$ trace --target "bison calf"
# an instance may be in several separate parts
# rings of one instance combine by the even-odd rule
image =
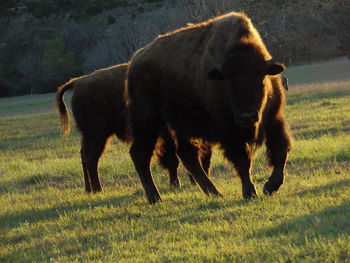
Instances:
[[[68,115],[66,106],[63,100],[64,93],[69,89],[73,89],[72,104],[72,110],[76,124],[82,135],[82,139],[81,156],[84,175],[85,188],[86,192],[97,192],[103,190],[98,175],[98,162],[105,148],[106,143],[112,135],[116,135],[119,140],[127,143],[131,141],[131,138],[127,123],[128,119],[128,112],[124,98],[124,82],[127,68],[127,64],[121,64],[109,68],[98,70],[88,75],[72,79],[64,85],[60,86],[56,94],[55,101],[60,114],[62,125],[62,129],[65,134],[69,133],[70,127]],[[159,141],[159,146],[156,152],[160,164],[169,171],[170,179],[170,184],[174,186],[179,186],[179,182],[177,174],[178,160],[176,153],[176,148],[174,140],[170,135],[166,126],[161,133]],[[210,163],[210,149],[203,159],[205,163]]]

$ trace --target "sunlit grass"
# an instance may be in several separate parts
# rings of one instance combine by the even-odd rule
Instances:
[[[182,185],[181,189],[170,189],[167,174],[155,165],[152,171],[164,201],[153,206],[148,205],[128,153],[128,147],[114,140],[100,163],[100,173],[105,192],[91,196],[83,192],[82,171],[80,157],[80,137],[75,128],[68,137],[60,137],[58,116],[53,110],[53,94],[33,96],[33,104],[29,96],[0,100],[0,262],[242,262],[349,262],[350,258],[350,92],[350,82],[339,76],[340,81],[332,80],[327,82],[292,85],[287,95],[288,105],[285,113],[293,131],[294,145],[287,167],[286,181],[277,194],[269,198],[262,194],[262,187],[271,171],[266,165],[262,148],[257,154],[253,169],[253,176],[260,198],[249,202],[242,200],[240,183],[219,151],[215,150],[212,162],[212,179],[224,196],[219,198],[205,196],[197,187],[191,187],[183,167],[179,169]],[[300,79],[307,79],[316,65],[292,69],[298,72]],[[325,75],[337,70],[331,62]],[[30,112],[24,112],[29,103],[31,108]],[[316,67],[327,69],[327,63]],[[44,113],[41,105],[46,105]]]

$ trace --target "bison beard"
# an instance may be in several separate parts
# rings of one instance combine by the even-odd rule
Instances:
[[[124,82],[127,68],[127,64],[121,64],[109,68],[98,70],[88,75],[73,79],[61,86],[57,91],[55,101],[60,114],[62,125],[62,129],[65,134],[69,133],[70,128],[67,110],[63,100],[64,93],[69,89],[73,89],[72,104],[72,111],[78,128],[82,134],[82,139],[81,156],[84,175],[85,192],[100,192],[102,189],[98,174],[98,163],[101,156],[110,137],[115,134],[121,142],[129,143],[131,140],[127,123],[128,115],[126,104],[124,100]],[[177,168],[179,163],[176,154],[176,145],[166,126],[162,131],[155,152],[161,166],[168,170],[170,178],[170,186],[179,186],[180,184],[177,174]],[[197,161],[200,153],[200,161],[204,163],[208,173],[210,159],[211,149],[202,150],[191,144],[183,147],[190,147],[195,153],[195,157]],[[190,174],[191,183],[193,180]],[[183,143],[190,143],[186,141]]]
[[[126,82],[133,142],[130,151],[131,156],[144,188],[149,202],[154,203],[162,199],[152,179],[149,164],[156,141],[163,128],[168,125],[174,130],[178,137],[178,142],[186,142],[192,138],[201,138],[214,144],[219,144],[223,150],[226,158],[233,164],[242,182],[243,198],[251,198],[258,195],[250,178],[252,158],[255,150],[265,142],[267,149],[267,156],[270,164],[273,168],[272,174],[264,186],[264,194],[271,194],[279,189],[283,182],[286,159],[291,145],[290,133],[284,117],[285,97],[280,75],[284,69],[283,65],[271,62],[271,57],[252,23],[243,13],[230,13],[196,25],[192,25],[158,37],[153,42],[136,52],[129,65]],[[205,194],[221,195],[200,165],[195,159],[195,153],[179,144],[177,152],[182,154],[180,158]]]

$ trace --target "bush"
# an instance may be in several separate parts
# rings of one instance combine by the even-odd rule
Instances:
[[[110,25],[115,23],[116,22],[116,18],[114,16],[110,15],[108,16],[107,17],[107,23]]]
[[[131,4],[127,1],[129,0],[109,0],[105,1],[106,4],[105,5],[106,9],[114,9],[116,8],[129,6]]]
[[[59,10],[56,5],[56,4],[51,1],[47,0],[30,0],[27,4],[28,11],[31,12],[32,15],[37,18],[40,18],[51,15],[51,14],[55,13]]]
[[[87,15],[91,15],[93,16],[98,14],[102,12],[103,12],[103,5],[102,1],[96,0],[94,0],[88,4],[85,11]]]
[[[44,41],[43,50],[44,50],[43,57],[43,67],[44,81],[48,84],[39,92],[46,92],[55,91],[57,86],[61,83],[74,76],[80,75],[81,71],[79,59],[75,55],[74,53],[70,52],[65,44],[61,38],[57,38]]]

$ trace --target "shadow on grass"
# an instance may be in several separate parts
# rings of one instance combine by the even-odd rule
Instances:
[[[0,187],[0,193],[8,193],[14,191],[29,191],[34,189],[37,190],[43,190],[49,187],[60,189],[65,189],[72,188],[72,176],[64,175],[66,176],[57,176],[49,174],[43,174],[39,173],[34,175],[23,178],[20,180],[16,179],[9,181],[5,184]]]
[[[297,217],[291,220],[282,223],[274,227],[268,228],[254,234],[249,238],[264,238],[277,237],[281,235],[290,235],[292,232],[295,240],[300,245],[305,245],[307,241],[304,237],[316,237],[335,238],[341,234],[348,234],[350,231],[350,224],[349,220],[350,216],[350,202],[348,201],[338,206],[329,207],[319,212],[308,215]]]
[[[307,166],[304,170],[312,171],[316,169],[320,169],[329,170],[342,168],[345,172],[350,170],[350,154],[349,152],[348,154],[346,149],[338,152],[339,153],[334,153],[329,155],[320,157],[311,155],[307,156],[301,155],[303,156],[294,156],[292,157],[287,165],[292,163],[294,167],[295,166],[297,165],[302,168],[303,166]],[[336,166],[339,165],[340,167]]]
[[[0,231],[16,227],[23,223],[35,223],[46,220],[53,220],[59,218],[61,214],[68,214],[74,211],[94,208],[104,206],[122,207],[124,203],[130,203],[135,202],[135,200],[141,198],[146,205],[148,205],[141,185],[139,185],[139,189],[135,192],[133,194],[110,198],[110,199],[101,201],[95,200],[90,200],[80,201],[84,203],[58,204],[51,208],[47,209],[37,209],[34,207],[31,209],[12,214],[0,215]],[[59,188],[58,185],[63,184],[66,189],[72,188],[72,185],[66,185],[66,181],[71,179],[64,177],[51,177],[40,175],[36,175],[19,182],[18,190],[29,190],[34,187],[36,190],[45,189],[48,187]],[[197,186],[192,186],[187,182],[180,188],[166,187],[162,187],[161,192],[164,194],[172,192],[177,194],[183,192],[194,191],[192,190],[199,191]],[[132,216],[127,213],[120,216],[116,215],[117,218],[120,217],[124,218],[128,216]],[[0,188],[1,192],[9,192],[9,190],[5,188]],[[84,191],[82,187],[80,191]]]
[[[106,225],[110,225],[121,220],[126,223],[127,229],[120,232],[117,236],[113,236],[113,242],[108,237],[108,233],[102,231],[91,234],[91,230],[84,233],[80,233],[76,236],[72,237],[62,238],[51,244],[57,251],[64,251],[64,255],[73,257],[77,259],[81,255],[90,249],[98,247],[103,249],[104,253],[110,253],[117,242],[121,243],[141,240],[146,236],[150,234],[150,231],[156,231],[161,230],[171,231],[175,233],[180,224],[186,223],[195,225],[211,218],[210,214],[215,213],[224,208],[224,205],[215,199],[199,205],[194,209],[187,208],[180,211],[180,215],[184,214],[185,216],[174,218],[174,215],[166,212],[153,213],[129,211],[127,207],[118,209],[111,215],[98,219],[98,223],[93,219],[89,219],[78,223],[92,228],[95,223]],[[26,251],[34,252],[41,250],[49,250],[44,241],[39,240],[38,243],[30,243],[30,247],[26,248]],[[24,253],[23,248],[16,246],[7,257],[17,259],[19,254]],[[27,241],[27,237],[25,235],[18,236],[14,239],[5,241],[14,245]],[[45,253],[31,257],[37,260],[42,259],[43,261],[47,260]],[[229,204],[230,205],[241,206],[246,204],[246,201],[240,200]],[[140,229],[139,222],[143,223],[152,220],[144,228]],[[50,251],[50,258],[52,259],[59,255]],[[131,203],[133,201],[129,199]],[[58,234],[56,232],[52,234]]]
[[[202,204],[198,206],[195,210],[191,209],[183,213],[186,215],[176,219],[169,222],[165,222],[162,227],[166,228],[169,227],[169,223],[174,225],[178,225],[178,223],[185,224],[200,224],[206,221],[219,220],[229,221],[233,224],[236,218],[240,216],[239,207],[248,205],[249,200],[240,199],[235,201],[229,202],[222,203],[218,200],[213,200]],[[224,211],[226,207],[234,207],[238,209],[232,212],[225,212],[222,214],[220,214],[220,211]]]
[[[341,162],[350,161],[350,154],[347,153],[343,151],[340,152],[331,158],[333,160],[338,161],[336,162]]]
[[[106,255],[113,253],[113,243],[107,238],[105,233],[96,233],[92,234],[80,233],[78,237],[65,237],[59,236],[59,239],[54,242],[50,242],[43,240],[39,240],[35,242],[26,243],[26,247],[16,246],[10,250],[8,254],[4,256],[0,255],[0,262],[76,262],[91,262],[86,259],[90,257],[84,253],[98,247]],[[132,237],[124,236],[125,241],[133,239]],[[22,241],[27,240],[24,237]],[[61,259],[65,257],[65,261]],[[101,263],[105,261],[97,261]],[[42,252],[44,253],[38,253],[38,251]],[[23,258],[27,259],[24,261]]]
[[[341,126],[343,127],[336,127],[321,129],[310,131],[306,129],[295,130],[292,126],[293,137],[296,139],[304,139],[302,140],[309,139],[317,139],[323,136],[328,135],[336,136],[340,134],[347,133],[349,130],[349,128],[345,126]]]
[[[99,207],[108,206],[119,206],[126,202],[132,202],[139,198],[138,194],[136,195],[125,195],[117,197],[113,197],[106,200],[97,200],[81,201],[85,203],[56,204],[54,207],[46,209],[36,209],[34,206],[33,208],[11,214],[0,215],[0,230],[3,231],[9,228],[19,227],[18,226],[23,223],[35,223],[46,220],[54,220],[58,218],[63,214],[86,209],[91,209]]]
[[[29,136],[27,136],[19,138],[15,138],[3,139],[0,144],[0,148],[2,151],[20,149],[30,149],[33,145],[40,146],[38,145],[45,147],[46,144],[51,144],[53,139],[56,139],[60,137],[59,131],[54,131],[50,132],[46,132],[45,134],[41,134]]]
[[[303,196],[316,195],[322,193],[326,193],[324,192],[331,191],[337,189],[339,190],[343,188],[349,188],[350,186],[350,179],[345,179],[340,181],[339,181],[329,184],[316,187],[298,192],[297,193],[298,196]]]
[[[252,238],[264,238],[277,237],[283,235],[290,235],[292,232],[295,236],[295,242],[301,245],[305,245],[308,240],[304,238],[317,237],[334,238],[341,234],[348,234],[350,231],[350,201],[346,201],[339,205],[328,207],[319,212],[310,214],[303,216],[299,216],[275,226],[262,230],[249,237]],[[298,196],[311,195],[317,195],[336,189],[348,188],[350,185],[350,179],[346,179],[334,183],[317,187],[297,193]]]

